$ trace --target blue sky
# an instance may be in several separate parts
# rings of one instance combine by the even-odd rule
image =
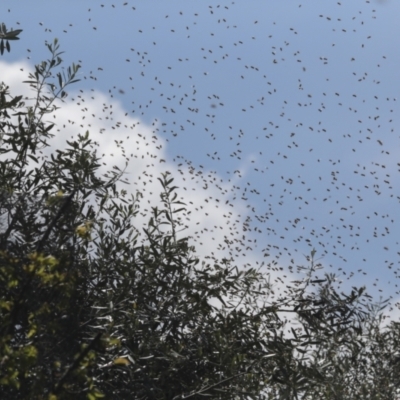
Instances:
[[[145,2],[49,1],[1,1],[0,13],[8,28],[23,29],[20,41],[11,43],[11,53],[5,53],[0,61],[0,80],[7,64],[28,62],[32,65],[49,56],[43,42],[59,38],[66,66],[73,62],[81,63],[81,81],[69,89],[68,118],[82,121],[83,98],[94,110],[90,130],[109,150],[114,140],[123,140],[138,160],[142,154],[150,159],[152,152],[159,152],[157,163],[153,162],[154,185],[150,193],[157,192],[156,174],[169,168],[179,180],[180,194],[193,207],[188,218],[202,230],[203,239],[198,238],[198,246],[210,251],[227,237],[232,239],[232,246],[242,247],[242,252],[232,249],[232,255],[242,262],[277,262],[276,276],[290,273],[289,266],[306,265],[305,256],[315,247],[327,272],[336,272],[351,286],[367,285],[370,293],[398,298],[399,240],[400,235],[399,128],[400,53],[398,44],[400,4],[394,1],[251,1],[243,2],[149,1]],[[129,169],[129,178],[136,188],[146,165]],[[112,125],[111,118],[121,123],[119,128]],[[61,128],[58,140],[66,139]],[[116,111],[111,117],[110,104]]]

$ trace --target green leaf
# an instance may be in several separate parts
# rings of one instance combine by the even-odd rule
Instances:
[[[9,40],[16,40],[20,39],[15,37],[20,34],[23,30],[19,29],[17,30],[10,31],[4,34],[0,34],[0,35]]]
[[[59,87],[62,88],[63,86],[63,81],[61,73],[59,73],[57,74],[59,85]]]

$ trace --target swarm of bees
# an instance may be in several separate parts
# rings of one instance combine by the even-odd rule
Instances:
[[[60,16],[58,26],[49,21],[35,22],[39,32],[31,37],[48,40],[57,35],[69,59],[80,59],[82,75],[67,103],[60,109],[56,119],[61,141],[66,139],[62,132],[90,131],[104,149],[104,163],[129,160],[126,178],[131,182],[130,190],[144,193],[142,223],[146,222],[146,212],[159,193],[157,178],[162,171],[170,171],[179,187],[178,194],[188,206],[185,224],[198,252],[205,257],[230,257],[239,265],[261,266],[271,273],[278,284],[292,277],[300,266],[306,264],[305,256],[315,247],[326,270],[338,272],[348,286],[366,284],[370,291],[383,291],[394,298],[398,295],[400,221],[398,215],[400,192],[397,182],[400,170],[398,151],[400,141],[396,119],[399,89],[396,38],[398,5],[393,2],[347,2],[328,1],[303,3],[267,2],[253,6],[239,2],[167,4],[153,9],[149,3],[99,4],[88,9],[83,2],[81,12]],[[17,16],[17,10],[11,10],[9,17]],[[25,33],[30,29],[19,22]],[[20,45],[29,38],[21,37]]]

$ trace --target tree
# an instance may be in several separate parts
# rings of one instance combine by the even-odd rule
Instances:
[[[37,399],[102,398],[127,399],[199,399],[205,396],[217,399],[246,399],[353,398],[361,394],[365,398],[393,398],[397,384],[397,359],[392,353],[398,342],[396,325],[382,332],[363,288],[354,288],[348,296],[337,291],[334,275],[316,278],[315,250],[311,255],[305,277],[273,300],[268,275],[259,270],[237,268],[233,260],[224,259],[212,264],[201,262],[183,229],[184,203],[179,200],[172,175],[166,171],[159,179],[161,185],[160,204],[153,205],[147,228],[141,234],[135,226],[135,217],[140,209],[140,194],[130,194],[121,187],[123,172],[113,166],[106,177],[99,174],[100,160],[89,132],[78,133],[75,140],[67,141],[66,149],[54,149],[49,158],[40,151],[51,144],[53,124],[44,120],[57,110],[56,100],[67,97],[66,87],[75,82],[79,66],[74,64],[64,74],[55,72],[62,62],[59,45],[56,39],[48,48],[52,57],[35,67],[27,82],[35,92],[34,100],[13,96],[3,83],[0,96],[0,187],[1,191],[0,282],[1,291],[0,382],[3,398]],[[393,357],[388,361],[382,355],[386,353]]]

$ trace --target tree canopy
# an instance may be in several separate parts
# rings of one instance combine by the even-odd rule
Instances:
[[[32,88],[32,99],[10,91],[5,82],[0,89],[0,227],[0,331],[0,390],[4,399],[94,399],[98,398],[167,400],[212,398],[217,399],[394,399],[399,385],[398,322],[382,328],[382,313],[385,303],[376,303],[361,286],[343,294],[333,274],[322,274],[314,249],[307,258],[302,277],[283,289],[272,285],[268,273],[259,268],[239,268],[233,259],[201,260],[190,237],[185,236],[183,217],[187,206],[179,199],[173,176],[167,171],[159,177],[160,200],[151,206],[147,227],[141,231],[135,225],[135,217],[141,211],[140,193],[128,192],[123,170],[110,165],[107,174],[100,174],[101,159],[95,140],[88,131],[80,132],[61,149],[51,147],[55,123],[50,118],[67,95],[68,86],[77,82],[78,64],[73,64],[63,72],[60,45],[55,39],[48,47],[50,57],[36,66],[25,82]]]

